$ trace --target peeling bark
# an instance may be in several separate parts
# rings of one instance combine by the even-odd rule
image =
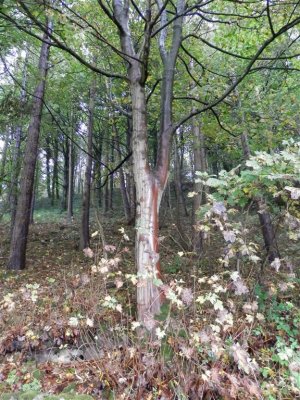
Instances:
[[[130,85],[132,112],[132,146],[133,172],[136,189],[136,267],[141,281],[137,288],[138,320],[145,324],[148,314],[152,317],[160,311],[161,302],[159,289],[155,284],[155,279],[161,276],[160,270],[158,240],[159,214],[159,208],[162,196],[166,186],[168,178],[171,141],[174,130],[172,123],[172,107],[175,66],[181,41],[183,18],[178,16],[173,22],[172,29],[172,40],[169,50],[166,49],[166,41],[167,27],[162,27],[159,41],[160,53],[163,64],[163,76],[161,86],[161,115],[156,164],[154,169],[150,169],[148,148],[147,107],[145,92],[145,85],[147,77],[151,37],[153,27],[152,14],[152,6],[149,2],[145,13],[146,17],[143,42],[137,55],[129,26],[129,3],[118,0],[113,0],[114,20],[118,26],[122,50],[128,57],[128,76]],[[161,25],[166,20],[167,16],[166,10],[159,0],[158,5],[161,11]],[[184,10],[185,0],[177,0],[177,13],[181,14]]]

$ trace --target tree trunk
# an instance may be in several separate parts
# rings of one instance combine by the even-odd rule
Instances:
[[[265,248],[267,252],[268,260],[271,262],[275,260],[275,258],[280,258],[280,254],[277,246],[276,237],[273,226],[271,216],[267,209],[266,203],[265,203],[264,199],[259,199],[256,201],[258,208],[258,214],[261,227],[264,240]]]
[[[270,213],[268,211],[266,201],[262,198],[256,199],[254,201],[257,207],[260,224],[264,241],[265,248],[267,253],[268,260],[271,262],[275,260],[275,258],[280,258],[280,255],[276,240],[276,237]],[[248,136],[245,130],[241,136],[241,141],[244,158],[246,161],[250,155],[250,150],[248,142]],[[243,120],[244,123],[244,117]]]
[[[113,210],[113,202],[114,184],[114,174],[111,174],[109,177],[109,201],[108,205],[110,210]],[[114,147],[115,141],[113,137],[111,145],[110,164],[112,167],[114,164]]]
[[[51,198],[51,172],[50,165],[51,155],[50,140],[48,134],[46,137],[46,146],[45,150],[46,156],[46,180],[47,194],[49,201]]]
[[[5,177],[5,170],[6,166],[7,154],[9,139],[10,134],[9,133],[9,129],[6,134],[5,140],[2,152],[1,162],[0,171],[0,196],[2,196],[3,185],[3,181]]]
[[[12,164],[11,182],[9,198],[10,207],[11,221],[10,236],[12,236],[13,228],[15,220],[16,214],[17,205],[19,176],[20,172],[21,160],[21,143],[23,134],[21,122],[22,124],[23,111],[26,104],[27,73],[28,53],[28,48],[26,48],[26,52],[22,74],[22,86],[20,96],[20,108],[21,112],[20,119],[21,120],[15,130],[14,135],[13,163]]]
[[[132,220],[130,204],[128,196],[128,193],[126,185],[125,176],[124,171],[122,165],[119,169],[120,183],[120,188],[122,199],[124,210],[124,212],[127,224],[129,224]],[[116,140],[116,143],[119,156],[119,163],[121,160],[121,153],[119,140]]]
[[[130,158],[128,162],[128,169],[127,167],[128,173],[127,171],[125,175],[126,183],[126,189],[130,208],[131,220],[127,222],[132,225],[135,221],[136,207],[136,195],[135,184],[133,175],[133,171],[132,158]],[[132,149],[132,118],[128,117],[127,119],[127,123],[126,140],[128,152],[133,150]]]
[[[34,213],[36,197],[36,191],[34,186],[33,193],[31,202],[30,215],[30,219],[29,224],[32,225],[34,224]]]
[[[95,183],[94,187],[95,193],[95,202],[97,199],[97,204],[101,209],[102,207],[102,189],[101,185],[102,169],[102,164],[99,162],[95,162],[94,165],[94,177]],[[97,146],[94,147],[95,156],[98,161],[102,160],[103,148],[103,133],[99,131],[99,135],[96,138]]]
[[[151,4],[147,13],[150,18],[145,24],[143,44],[137,56],[135,46],[128,23],[129,13],[128,3],[117,0],[113,0],[114,19],[118,22],[121,44],[123,52],[128,55],[128,76],[130,84],[132,112],[132,130],[133,172],[136,189],[136,264],[140,282],[137,286],[137,298],[138,320],[147,327],[147,319],[160,312],[161,299],[159,290],[155,283],[155,279],[160,278],[159,245],[158,247],[159,209],[162,196],[168,177],[171,141],[174,128],[172,124],[172,107],[175,66],[181,41],[183,18],[179,16],[174,20],[171,44],[166,49],[166,38],[167,34],[165,25],[167,14],[162,2],[158,1],[161,12],[161,24],[162,28],[159,41],[160,52],[163,65],[163,78],[161,83],[160,126],[156,165],[154,170],[150,171],[148,146],[147,109],[145,90],[145,84],[148,73],[147,69],[151,37]],[[176,12],[180,15],[183,11],[185,6],[185,0],[178,0]]]
[[[74,168],[73,151],[73,144],[71,140],[69,140],[69,146],[68,151],[69,149],[69,153],[68,160],[69,158],[68,175],[68,183],[67,204],[67,219],[70,224],[72,222],[73,214],[73,172]]]
[[[69,158],[69,139],[66,138],[65,141],[63,149],[64,164],[63,167],[63,179],[61,205],[62,210],[65,211],[67,210],[68,188],[69,168],[69,163],[70,165]]]
[[[96,84],[95,79],[93,79],[90,91],[89,110],[87,147],[87,153],[85,176],[83,195],[82,208],[81,226],[80,239],[80,248],[83,249],[89,247],[89,241],[90,237],[89,232],[90,205],[91,187],[92,163],[93,141],[93,121],[94,117],[95,97],[95,86]]]
[[[137,296],[138,317],[140,322],[145,323],[147,319],[148,315],[153,316],[160,312],[160,295],[158,287],[154,283],[154,279],[159,278],[160,274],[159,252],[158,245],[158,212],[162,193],[159,187],[158,182],[151,173],[147,158],[147,142],[140,138],[145,138],[147,134],[145,93],[143,88],[136,82],[131,86],[133,110],[133,169],[135,181],[137,202],[136,215],[136,222],[135,226],[136,230],[136,263],[139,276],[143,277],[142,282],[138,285]]]
[[[58,145],[57,138],[54,139],[53,158],[53,172],[52,177],[51,196],[51,204],[53,207],[56,198],[57,201],[59,198],[59,191],[58,172]]]
[[[31,204],[30,219],[30,225],[33,225],[34,223],[34,213],[36,204],[36,200],[38,197],[38,193],[39,183],[40,175],[39,177],[40,172],[39,159],[37,159],[37,161],[35,171],[34,183],[33,188],[33,192]]]
[[[197,229],[198,218],[197,213],[201,205],[205,203],[205,194],[203,184],[196,182],[197,177],[195,173],[197,171],[203,172],[207,171],[207,164],[205,148],[205,141],[204,136],[200,128],[199,122],[194,119],[193,122],[193,137],[194,143],[193,147],[194,159],[194,170],[193,174],[194,184],[194,192],[198,194],[193,197],[192,223],[193,229],[193,236],[192,240],[193,246],[193,250],[196,254],[200,255],[203,250],[203,236],[202,232]]]
[[[16,215],[18,196],[18,191],[19,187],[18,186],[20,170],[21,160],[21,149],[22,129],[20,125],[16,129],[14,137],[13,161],[12,166],[11,182],[9,198],[10,205],[11,221],[11,228],[10,232],[12,237],[13,228],[15,221]]]
[[[38,153],[38,146],[42,113],[44,95],[48,64],[50,46],[48,43],[49,38],[47,34],[44,34],[44,41],[42,45],[39,61],[39,72],[40,78],[37,86],[34,92],[30,124],[28,130],[26,146],[24,156],[24,161],[22,171],[20,190],[20,195],[18,201],[16,213],[16,218],[13,230],[12,235],[8,265],[8,269],[19,270],[25,268],[26,258],[26,252],[30,215],[32,197],[36,162]],[[48,32],[51,28],[51,25],[48,21]]]
[[[184,216],[187,212],[184,199],[182,188],[181,176],[180,163],[178,151],[177,139],[175,136],[174,145],[174,184],[176,196],[176,224],[180,237],[180,243],[182,247],[186,250],[188,250],[190,246],[189,245],[189,239],[185,232],[182,221]]]
[[[109,210],[109,179],[105,179],[106,181],[105,185],[103,189],[103,201],[104,211],[106,214]],[[105,153],[104,157],[105,161],[105,165],[109,166],[109,147],[107,138],[106,137]],[[108,171],[106,171],[104,175],[108,173]]]

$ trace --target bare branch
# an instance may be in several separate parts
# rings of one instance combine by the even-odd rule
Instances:
[[[146,22],[147,22],[147,19],[146,19],[141,11],[137,5],[134,0],[130,0],[134,8],[137,12],[140,17]]]
[[[53,33],[49,33],[49,37],[51,38],[52,42],[48,43],[52,46],[57,47],[67,52],[81,63],[91,70],[107,77],[112,77],[125,80],[129,80],[126,76],[118,74],[111,73],[107,71],[101,69],[90,63],[82,57],[75,51],[67,46],[55,37]],[[43,42],[47,42],[42,38],[16,22],[15,20],[8,15],[4,13],[0,10],[0,14],[7,20],[14,24],[17,28]],[[42,32],[47,33],[46,26],[39,21],[34,16],[27,7],[20,1],[20,6],[22,7],[26,14],[39,28]]]
[[[147,97],[146,102],[147,103],[148,103],[150,99],[156,88],[161,81],[163,79],[158,79],[154,84],[150,92]]]
[[[268,20],[271,32],[274,37],[275,33],[271,17],[270,11],[269,0],[265,0],[267,1],[267,8],[266,6]]]
[[[260,56],[269,45],[278,37],[299,23],[300,23],[300,16],[291,22],[285,25],[278,31],[263,43],[247,66],[244,71],[226,91],[218,98],[212,102],[208,105],[200,109],[196,110],[185,116],[177,123],[173,125],[173,133],[183,124],[187,121],[194,116],[211,109],[223,101],[244,79],[248,75],[252,68],[255,62],[260,59]]]
[[[221,48],[204,39],[203,38],[193,34],[190,34],[185,36],[182,40],[183,41],[189,38],[189,37],[193,37],[201,41],[208,46],[216,50],[233,57],[245,60],[250,60],[254,58],[252,57],[242,56],[242,55],[234,53],[231,52]],[[261,57],[257,59],[259,60],[266,61],[271,60],[290,59],[295,58],[300,56],[300,53],[297,53],[297,54],[278,57]],[[274,39],[278,37],[281,34],[279,30],[275,35]],[[300,18],[297,18],[297,23],[292,25],[294,26],[300,22]]]
[[[98,29],[74,10],[69,7],[65,2],[62,2],[62,3],[66,9],[72,13],[85,24],[87,25],[85,26],[89,28],[92,30],[91,35],[98,40],[102,42],[114,51],[117,55],[121,57],[122,59],[127,61],[128,57],[134,58],[135,60],[140,62],[140,60],[122,52],[122,51],[118,49],[101,34]],[[72,23],[83,29],[85,29],[84,25],[80,24],[77,20],[72,19],[57,8],[50,5],[48,7],[57,12],[65,17]]]
[[[228,75],[221,74],[220,72],[217,72],[210,69],[206,67],[204,67],[202,63],[195,57],[181,44],[181,48],[192,60],[196,62],[196,64],[200,66],[204,72],[205,70],[212,74],[225,78],[228,78]]]

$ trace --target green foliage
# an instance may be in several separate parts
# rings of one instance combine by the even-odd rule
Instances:
[[[300,142],[296,142],[292,140],[283,143],[281,148],[271,154],[266,152],[256,152],[255,156],[250,157],[246,162],[246,167],[239,172],[241,166],[237,167],[229,172],[225,171],[221,171],[218,178],[214,176],[210,176],[206,173],[196,172],[199,178],[198,181],[213,189],[211,196],[211,202],[223,202],[229,206],[234,207],[242,207],[251,206],[253,201],[259,201],[263,199],[267,206],[274,211],[278,209],[277,204],[279,200],[285,207],[284,212],[285,222],[288,228],[289,239],[296,240],[300,237],[300,221],[299,206],[300,190],[297,185],[300,172]]]
[[[36,378],[34,378],[31,382],[27,383],[24,383],[21,388],[21,390],[25,392],[30,391],[40,391],[42,389],[40,381]]]
[[[177,254],[176,254],[172,262],[165,265],[164,268],[164,272],[167,274],[177,274],[180,270],[181,272],[183,261],[182,263],[182,258]]]

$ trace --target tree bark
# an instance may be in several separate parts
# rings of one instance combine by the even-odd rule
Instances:
[[[51,154],[50,139],[48,135],[46,137],[46,146],[45,150],[46,156],[46,180],[47,194],[49,201],[51,198],[51,170],[50,166]]]
[[[106,214],[109,210],[109,183],[110,183],[109,179],[106,179],[105,177],[106,182],[104,187],[103,188],[103,199],[102,203],[104,207],[104,211]],[[106,136],[106,141],[104,151],[105,152],[104,157],[105,161],[105,165],[109,166],[109,148],[108,139]],[[108,172],[107,170],[104,174],[104,177]]]
[[[192,220],[193,232],[192,242],[193,244],[193,250],[196,254],[200,255],[203,250],[203,234],[197,229],[197,225],[198,221],[197,213],[201,205],[205,203],[205,194],[203,184],[196,182],[197,177],[195,173],[197,171],[203,172],[207,171],[207,162],[205,148],[205,139],[203,134],[200,128],[200,123],[194,119],[193,122],[193,140],[194,170],[193,174],[194,184],[194,192],[197,193],[193,198]]]
[[[162,196],[168,177],[171,142],[174,129],[172,125],[172,107],[175,66],[182,36],[183,17],[177,16],[173,23],[171,45],[166,48],[167,29],[165,25],[167,17],[167,13],[162,3],[158,1],[161,18],[161,30],[159,42],[161,59],[163,63],[163,76],[161,85],[160,126],[156,164],[155,168],[151,170],[149,160],[147,118],[147,105],[145,93],[145,84],[148,73],[147,69],[149,58],[152,25],[151,16],[151,4],[149,3],[145,14],[146,18],[143,43],[137,55],[129,26],[129,3],[118,0],[113,0],[114,18],[119,29],[122,51],[128,55],[128,76],[130,85],[132,112],[132,131],[133,171],[136,189],[136,265],[140,281],[137,287],[137,298],[138,320],[147,328],[147,319],[160,312],[161,299],[159,290],[154,281],[161,276],[160,268],[158,239],[159,219],[159,209]],[[183,12],[185,5],[185,0],[178,0],[176,11],[179,15]]]
[[[275,258],[280,258],[280,255],[276,240],[276,237],[271,217],[270,213],[268,211],[266,201],[262,198],[258,198],[254,199],[255,204],[256,203],[259,220],[262,231],[262,234],[267,255],[269,262],[275,261]],[[250,148],[248,142],[248,136],[245,130],[241,136],[241,141],[244,158],[246,160],[251,156]],[[243,121],[244,123],[244,116]]]
[[[18,197],[19,183],[19,179],[21,160],[21,150],[22,130],[21,126],[18,126],[15,131],[14,140],[13,158],[11,180],[10,192],[9,197],[10,206],[11,220],[11,228],[10,233],[12,237],[13,228],[15,222],[16,214]]]
[[[182,223],[184,215],[187,216],[187,209],[186,209],[184,197],[182,189],[181,169],[180,165],[181,163],[179,157],[179,151],[177,142],[177,138],[175,136],[174,145],[174,182],[176,197],[176,224],[180,237],[180,244],[185,250],[189,250],[190,245],[189,244],[189,239],[186,233]]]
[[[125,217],[128,225],[130,223],[132,218],[131,214],[130,201],[129,203],[128,193],[126,185],[125,176],[124,171],[122,165],[119,170],[120,182],[120,188],[122,199]],[[119,156],[118,158],[120,163],[121,159],[121,153],[119,140],[116,140],[116,143]]]
[[[26,48],[26,52],[22,74],[22,86],[20,96],[20,107],[21,113],[20,118],[21,122],[17,126],[14,133],[13,165],[12,166],[11,182],[9,198],[11,219],[10,230],[10,236],[12,236],[13,228],[15,220],[16,214],[18,193],[18,189],[21,161],[21,144],[23,133],[21,124],[23,115],[23,110],[26,104],[27,73],[28,53],[28,48]]]
[[[147,143],[144,139],[147,134],[145,90],[138,82],[134,82],[131,87],[133,110],[133,169],[135,181],[137,202],[136,217],[136,251],[135,251],[138,274],[141,278],[141,282],[138,286],[137,295],[138,317],[141,323],[145,323],[149,315],[153,317],[156,314],[160,312],[160,295],[158,287],[153,284],[154,279],[159,278],[161,273],[160,268],[158,246],[158,213],[162,191],[158,181],[151,172],[146,155],[148,154]]]
[[[65,138],[65,142],[63,148],[63,155],[64,159],[63,170],[63,181],[62,190],[61,207],[63,211],[67,211],[68,188],[69,168],[69,163],[70,165],[69,158],[69,139]]]
[[[113,210],[113,202],[114,184],[114,174],[111,174],[109,178],[109,202],[108,204],[109,210]],[[113,137],[111,147],[110,161],[110,165],[113,166],[114,164],[114,145],[115,141]]]
[[[57,138],[55,138],[53,142],[53,172],[52,177],[51,196],[51,204],[53,207],[55,200],[59,200],[59,191],[58,172],[58,145]]]
[[[3,185],[3,181],[5,177],[5,172],[7,156],[7,153],[9,141],[9,135],[10,137],[9,130],[6,133],[4,144],[2,151],[1,163],[0,170],[0,196],[2,196]]]
[[[130,158],[128,162],[128,167],[127,171],[125,175],[126,181],[126,187],[127,195],[129,203],[131,219],[128,222],[128,224],[134,224],[135,220],[136,210],[136,192],[134,178],[133,173],[133,169],[132,158]],[[128,117],[127,119],[127,123],[126,140],[128,152],[132,151],[132,118]]]
[[[18,201],[16,213],[16,218],[12,234],[10,249],[10,254],[8,264],[8,269],[19,270],[25,268],[26,258],[26,253],[31,205],[33,190],[35,170],[38,152],[38,146],[42,113],[43,101],[48,65],[50,47],[48,34],[45,33],[43,43],[41,49],[39,61],[39,71],[40,77],[34,93],[30,124],[28,130],[26,146],[24,156],[24,162],[22,170],[20,190],[20,195]],[[51,23],[48,21],[48,33],[51,29]]]
[[[69,154],[68,158],[69,162],[68,171],[68,182],[67,203],[67,219],[70,224],[72,222],[73,214],[73,178],[74,172],[73,174],[74,168],[74,163],[73,148],[73,144],[71,140],[69,140],[69,145],[68,150]]]
[[[89,247],[89,241],[90,237],[89,230],[90,208],[91,187],[92,165],[93,139],[93,122],[94,118],[95,98],[96,81],[93,78],[90,90],[89,111],[88,121],[87,142],[87,150],[86,165],[84,187],[83,191],[82,212],[81,222],[80,243],[80,248],[83,249]]]

